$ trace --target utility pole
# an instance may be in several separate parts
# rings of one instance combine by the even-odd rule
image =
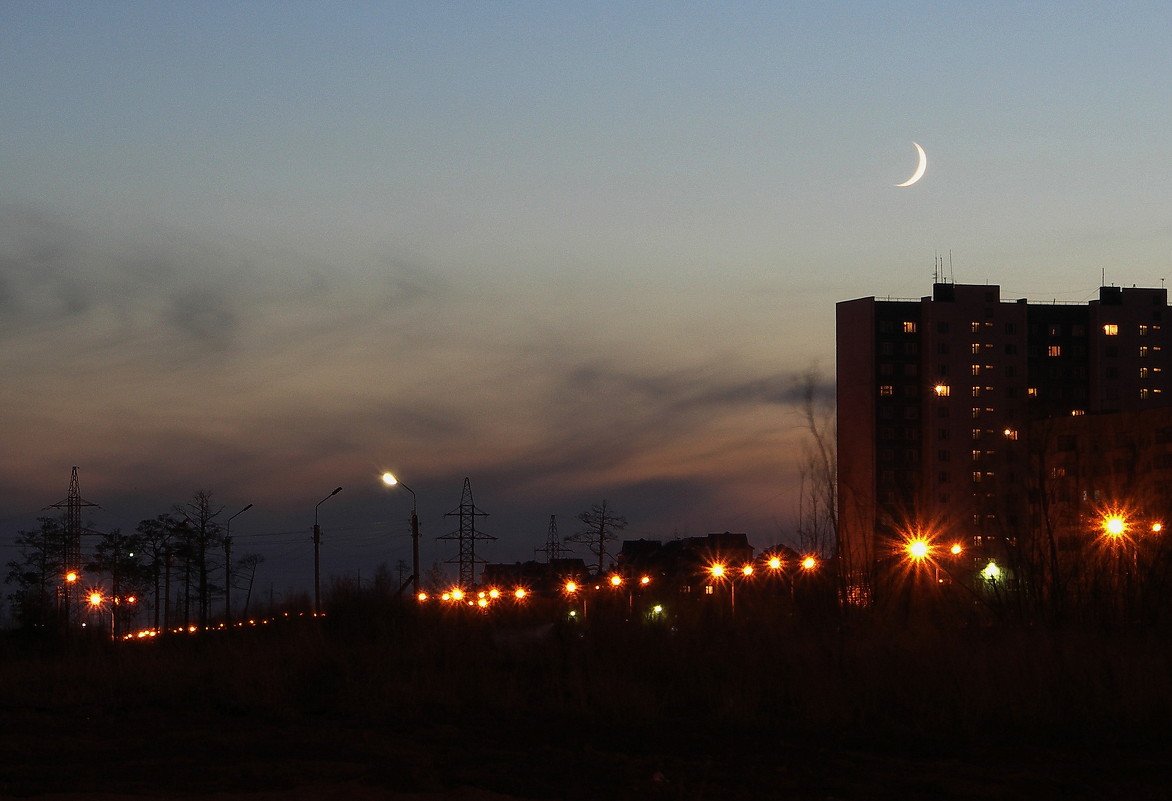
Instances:
[[[454,560],[448,560],[448,564],[455,562],[459,564],[459,586],[463,589],[467,589],[475,585],[475,565],[477,561],[475,554],[475,544],[477,540],[492,541],[497,537],[476,531],[475,517],[484,517],[488,514],[478,510],[474,504],[469,479],[465,477],[461,501],[457,509],[444,515],[449,517],[456,516],[459,520],[459,530],[437,538],[441,540],[456,540],[458,544],[458,557]]]
[[[232,623],[231,606],[231,592],[233,580],[233,574],[231,556],[231,546],[232,542],[230,530],[232,519],[252,508],[252,504],[250,503],[242,509],[229,517],[226,522],[226,532],[224,540],[225,562],[225,623],[230,627]]]
[[[81,498],[79,486],[78,467],[73,465],[67,498],[46,508],[64,510],[63,542],[63,575],[75,574],[80,576],[81,568],[81,537],[82,533],[81,512],[82,507],[100,507]],[[64,581],[64,610],[65,624],[68,629],[73,599],[73,586],[76,582]]]
[[[313,528],[314,558],[314,615],[320,614],[320,546],[321,532],[318,520],[318,508],[324,503],[343,489],[340,485],[327,496],[317,503],[315,507],[315,516]]]
[[[563,554],[569,550],[562,546],[562,541],[558,534],[556,515],[551,515],[550,520],[547,540],[544,548],[535,549],[535,552],[545,554],[547,563],[551,564],[562,558]]]

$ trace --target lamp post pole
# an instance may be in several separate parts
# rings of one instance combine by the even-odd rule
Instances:
[[[231,545],[232,541],[230,532],[231,520],[253,507],[251,503],[228,518],[226,522],[226,532],[224,540],[225,560],[225,623],[230,627],[232,623],[231,610],[232,567],[231,558]]]
[[[315,517],[313,529],[314,557],[314,615],[320,614],[320,543],[321,533],[318,518],[318,510],[321,505],[343,489],[339,486],[315,505]]]
[[[419,558],[419,531],[417,511],[417,500],[416,493],[409,487],[400,481],[391,473],[387,472],[382,477],[385,484],[389,486],[400,485],[412,495],[411,525],[412,545],[412,588],[413,594],[418,600],[419,592],[420,571]]]

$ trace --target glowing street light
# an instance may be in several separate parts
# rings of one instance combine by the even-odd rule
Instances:
[[[315,505],[315,519],[313,529],[314,557],[314,615],[320,614],[320,558],[319,551],[321,534],[318,519],[318,508],[324,503],[332,497],[342,491],[342,487],[339,486]]]
[[[909,557],[916,562],[921,561],[927,558],[930,553],[930,547],[927,541],[920,539],[915,539],[906,543],[905,550]]]
[[[1105,534],[1114,539],[1120,539],[1126,532],[1128,527],[1126,519],[1121,514],[1110,514],[1103,518],[1102,527]]]
[[[781,558],[777,556],[773,556],[767,561],[767,566],[772,570],[776,571],[782,569],[783,565],[783,562]]]
[[[811,571],[818,567],[818,560],[813,555],[807,556],[802,560],[801,564],[802,570]]]
[[[1002,572],[996,562],[991,560],[981,571],[982,576],[989,582],[993,582],[1000,578]]]
[[[391,472],[384,472],[382,479],[387,486],[401,486],[411,494],[412,498],[411,528],[412,538],[412,566],[413,572],[412,576],[413,590],[418,594],[420,573],[419,556],[419,531],[417,511],[417,501],[415,492],[400,481]]]

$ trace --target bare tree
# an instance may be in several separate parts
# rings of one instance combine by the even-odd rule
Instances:
[[[607,506],[605,499],[601,505],[593,504],[590,510],[579,514],[577,518],[589,527],[576,534],[566,537],[566,541],[585,544],[598,559],[597,574],[601,574],[604,568],[606,553],[606,543],[615,540],[618,536],[613,532],[625,528],[627,524],[626,518],[615,514]]]

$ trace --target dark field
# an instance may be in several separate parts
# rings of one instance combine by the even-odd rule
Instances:
[[[264,628],[144,642],[5,640],[0,668],[0,709],[3,715],[0,795],[54,798],[449,799],[1162,799],[1172,797],[1172,651],[1168,631],[899,627],[874,623],[702,624],[670,630],[596,621],[591,628],[466,616],[406,616],[393,605],[368,604],[339,609],[323,620],[282,621]]]

